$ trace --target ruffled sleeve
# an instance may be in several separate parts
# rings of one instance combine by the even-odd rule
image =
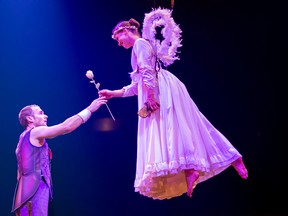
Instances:
[[[136,70],[130,73],[131,83],[132,84],[123,87],[124,91],[124,95],[123,93],[122,97],[128,97],[136,95],[138,95],[138,86],[139,74],[137,70]]]

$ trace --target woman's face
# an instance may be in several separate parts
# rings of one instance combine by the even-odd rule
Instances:
[[[128,31],[124,29],[124,30],[119,32],[115,35],[115,39],[117,40],[119,46],[121,46],[125,48],[126,49],[130,48],[132,45],[131,41],[130,43],[130,38],[128,36]]]

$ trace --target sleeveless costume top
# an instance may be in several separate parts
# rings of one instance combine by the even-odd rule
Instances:
[[[12,208],[12,212],[16,211],[19,208],[31,198],[36,192],[39,186],[41,180],[45,181],[50,191],[50,197],[52,200],[52,184],[51,175],[50,164],[52,157],[51,158],[52,153],[45,139],[43,146],[39,147],[32,145],[30,141],[30,134],[31,130],[30,130],[21,134],[16,150],[17,163],[18,169],[17,182],[15,190]]]

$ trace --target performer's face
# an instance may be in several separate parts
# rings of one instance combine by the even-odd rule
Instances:
[[[128,35],[128,31],[126,30],[124,30],[120,32],[115,35],[115,39],[117,40],[119,46],[121,46],[125,48],[126,49],[130,48],[132,45],[130,41]]]
[[[45,113],[44,115],[44,112],[39,106],[35,107],[37,106],[33,107],[32,106],[33,114],[33,122],[34,126],[47,126],[47,121],[48,117]]]

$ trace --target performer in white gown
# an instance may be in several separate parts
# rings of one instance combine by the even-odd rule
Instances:
[[[157,57],[152,45],[149,41],[141,37],[138,29],[140,25],[135,19],[132,18],[128,21],[122,21],[117,24],[112,32],[112,38],[118,42],[118,45],[128,49],[132,47],[132,52],[131,61],[133,72],[130,73],[131,80],[131,84],[117,90],[110,90],[106,89],[98,91],[100,96],[104,96],[108,99],[115,97],[126,97],[138,95],[138,108],[146,107],[149,112],[146,118],[141,111],[139,114],[138,127],[137,150],[137,161],[135,181],[134,183],[135,191],[145,196],[155,199],[167,199],[182,195],[184,192],[191,198],[193,190],[197,184],[206,180],[218,174],[232,165],[243,179],[248,178],[248,172],[242,160],[242,156],[233,146],[206,118],[199,110],[191,98],[184,84],[174,75],[168,71],[163,69],[156,61]]]

